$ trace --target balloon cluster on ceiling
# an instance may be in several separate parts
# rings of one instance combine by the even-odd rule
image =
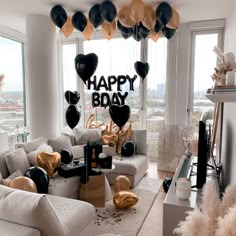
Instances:
[[[128,5],[123,7],[117,12],[116,6],[110,1],[106,0],[101,4],[96,4],[90,8],[87,18],[81,11],[76,12],[72,17],[68,16],[64,8],[58,4],[51,9],[50,15],[52,20],[56,26],[60,28],[65,37],[69,37],[73,32],[74,28],[81,32],[86,40],[90,40],[92,37],[96,28],[101,27],[104,37],[109,40],[112,38],[117,27],[123,38],[127,39],[131,36],[137,41],[150,37],[155,43],[162,33],[168,40],[175,34],[180,22],[180,17],[178,12],[167,2],[162,2],[154,9],[150,6],[145,4],[142,0],[134,0]]]

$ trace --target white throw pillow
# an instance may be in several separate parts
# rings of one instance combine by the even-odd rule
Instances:
[[[76,145],[88,144],[87,143],[87,142],[91,142],[96,141],[100,139],[101,139],[101,129],[85,129],[77,127],[78,128],[74,128],[75,136]]]
[[[61,224],[53,207],[49,201],[46,195],[35,193],[14,189],[1,185],[0,186],[0,219],[11,222],[15,222],[17,224],[24,225],[33,228],[39,229],[41,235],[62,235],[63,229]]]
[[[70,139],[68,136],[62,135],[57,138],[53,139],[48,139],[48,143],[52,148],[54,152],[58,152],[63,149],[66,149],[72,152],[72,147]]]
[[[23,148],[27,154],[28,153],[31,152],[38,148],[42,143],[47,143],[47,139],[45,137],[42,137],[35,139],[28,142],[16,144],[15,146],[16,150],[18,148]]]
[[[45,143],[42,143],[36,150],[29,153],[28,154],[27,156],[29,161],[31,165],[36,166],[38,166],[37,157],[38,153],[41,152],[49,152],[49,153],[53,152],[53,150],[51,146]]]
[[[24,174],[26,170],[30,168],[30,164],[27,157],[26,152],[21,148],[15,150],[14,151],[9,153],[5,155],[6,163],[10,174],[11,174],[19,169],[23,174]]]

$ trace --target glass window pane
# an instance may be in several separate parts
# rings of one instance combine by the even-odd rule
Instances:
[[[193,107],[193,115],[192,120],[194,125],[198,126],[198,122],[203,112],[208,112],[209,118],[211,120],[214,108],[214,104],[210,100],[205,97],[206,92],[208,88],[212,87],[213,83],[211,77],[214,71],[214,67],[216,66],[217,61],[217,57],[213,50],[214,46],[218,45],[218,33],[213,33],[211,34],[197,34],[195,37],[194,61],[194,84]]]
[[[136,73],[134,67],[135,61],[140,60],[140,43],[132,39],[132,38],[125,40],[122,38],[116,38],[109,41],[105,39],[86,41],[84,43],[84,54],[93,53],[97,54],[98,58],[98,66],[94,75],[97,77],[98,82],[103,75],[107,81],[108,76],[112,75],[116,76],[123,75],[128,75],[132,78]],[[127,81],[122,87],[121,95],[123,95],[127,90],[128,96],[124,102],[129,105],[131,109],[131,116],[129,120],[133,124],[133,128],[138,127],[139,125],[139,112],[140,102],[139,89],[140,81],[138,77],[134,83],[134,91],[129,91],[129,84]],[[91,114],[95,114],[97,123],[102,123],[109,124],[110,118],[108,108],[106,109],[99,107],[93,108],[91,102],[91,95],[95,90],[89,90],[85,87],[85,122]],[[115,84],[112,88],[112,92],[109,92],[111,97],[117,90],[117,85]],[[101,89],[100,92],[105,91]]]
[[[0,50],[1,54],[0,61],[0,74],[4,74],[4,78],[0,93],[0,130],[5,131],[12,132],[17,128],[25,125],[24,115],[25,109],[24,99],[23,66],[23,56],[22,43],[18,42],[2,37],[0,37]]]
[[[150,162],[156,162],[157,158],[158,134],[160,126],[164,125],[165,111],[165,101],[166,79],[167,53],[167,38],[161,38],[156,42],[151,41],[153,40],[148,39],[148,62],[150,66],[149,74],[147,78],[147,118],[146,122],[147,126],[147,135],[149,146],[149,156]]]

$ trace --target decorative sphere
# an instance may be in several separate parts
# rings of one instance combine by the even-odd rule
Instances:
[[[21,177],[17,177],[13,179],[8,183],[8,187],[9,187],[22,190],[26,191],[33,192],[37,193],[37,188],[33,180],[29,178],[24,176],[19,176]]]
[[[135,150],[135,146],[134,142],[130,141],[128,141],[124,143],[121,149],[121,155],[127,157],[128,157],[133,155]]]
[[[131,183],[129,178],[128,177],[124,175],[120,175],[119,177],[118,175],[114,181],[113,186],[114,184],[114,190],[116,193],[120,191],[129,191],[131,187]]]
[[[68,164],[73,160],[73,156],[72,152],[66,149],[63,149],[59,151],[59,153],[61,156],[61,162],[64,164]]]
[[[166,193],[167,193],[171,184],[172,180],[172,178],[166,178],[163,182],[163,188],[165,192]]]
[[[25,176],[33,180],[36,185],[39,194],[40,193],[48,193],[49,178],[46,171],[42,168],[41,167],[33,166],[34,167],[30,167],[25,173],[24,176]]]

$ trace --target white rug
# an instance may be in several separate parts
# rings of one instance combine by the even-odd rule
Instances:
[[[105,208],[97,208],[96,213],[97,213],[96,230],[96,235],[103,236],[136,236],[138,233],[152,205],[156,197],[162,183],[162,181],[145,177],[144,177],[140,183],[136,187],[133,191],[139,198],[138,203],[134,206],[130,208],[121,210],[122,209],[116,209],[112,201],[108,201]]]

